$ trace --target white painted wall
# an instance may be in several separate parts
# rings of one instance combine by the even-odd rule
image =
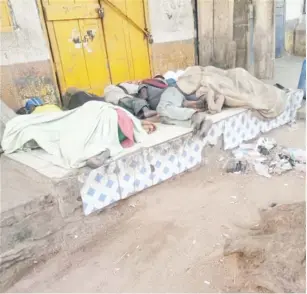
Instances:
[[[154,43],[159,43],[172,42],[176,41],[193,39],[195,34],[194,27],[194,21],[193,10],[191,0],[149,0],[149,4],[150,26],[154,41]]]
[[[38,9],[35,0],[9,0],[11,8],[11,12],[15,27],[14,32],[10,32],[0,33],[1,52],[0,59],[0,65],[10,65],[18,63],[23,63],[48,60],[50,56],[39,18]]]
[[[304,0],[286,0],[286,21],[291,20],[299,18],[302,14],[303,1],[306,1]]]

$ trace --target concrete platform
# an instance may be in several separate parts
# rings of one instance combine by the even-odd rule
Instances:
[[[1,205],[1,261],[0,266],[4,273],[0,279],[0,288],[5,288],[25,270],[32,266],[34,262],[60,250],[63,245],[65,227],[83,224],[88,231],[91,226],[84,221],[84,215],[92,214],[89,220],[94,220],[98,212],[110,205],[198,166],[203,163],[203,151],[205,146],[213,146],[222,141],[222,149],[231,149],[266,132],[295,120],[298,109],[301,105],[303,92],[297,91],[288,94],[286,111],[278,117],[272,120],[260,120],[252,111],[244,109],[229,109],[211,117],[213,121],[213,126],[205,140],[193,137],[191,130],[173,126],[159,125],[157,131],[144,142],[134,146],[108,162],[103,166],[95,170],[85,168],[78,170],[67,170],[51,165],[49,156],[40,149],[30,153],[22,152],[2,156],[1,160],[2,170],[2,178]],[[93,234],[100,227],[96,224],[92,229]]]
[[[88,215],[109,205],[184,172],[202,163],[202,148],[207,145],[216,145],[221,136],[225,150],[239,146],[242,142],[250,140],[261,134],[285,124],[295,119],[297,111],[301,104],[302,98],[302,93],[298,91],[289,93],[285,113],[272,120],[260,120],[252,111],[240,108],[234,109],[227,109],[218,114],[209,117],[213,122],[212,128],[205,140],[193,137],[191,129],[159,124],[155,133],[148,137],[145,141],[130,148],[110,160],[103,166],[95,170],[85,168],[77,170],[67,170],[53,165],[49,155],[42,150],[35,150],[31,152],[20,152],[4,156],[7,158],[34,170],[37,175],[27,172],[33,178],[39,178],[43,182],[49,180],[48,185],[51,185],[51,193],[56,199],[62,217],[66,218],[71,216],[83,206],[84,215]],[[4,209],[10,210],[15,202],[5,201]]]

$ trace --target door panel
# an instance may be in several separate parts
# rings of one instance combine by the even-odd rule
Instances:
[[[80,32],[83,37],[83,51],[84,57],[86,61],[86,68],[89,81],[90,88],[92,89],[92,92],[98,95],[103,95],[103,91],[106,85],[110,83],[110,80],[108,67],[108,63],[105,46],[103,33],[101,19],[88,19],[86,20],[79,21]]]
[[[106,39],[106,43],[109,61],[111,76],[113,84],[116,84],[123,81],[133,79],[133,66],[131,62],[130,49],[130,42],[129,37],[127,33],[127,23],[125,19],[117,12],[111,7],[102,0],[102,6],[105,12],[105,16],[103,20],[103,25],[105,33]],[[122,11],[126,14],[126,0],[114,0],[111,2]]]
[[[131,25],[127,26],[129,36],[130,36],[131,45],[130,45],[133,49],[131,53],[132,57],[132,62],[134,71],[134,75],[133,79],[137,80],[146,77],[150,77],[150,70],[149,53],[148,42],[143,33],[139,31]],[[126,0],[127,6],[127,15],[137,24],[142,28],[146,28],[145,13],[144,8],[145,10],[144,0],[136,0],[132,1]]]
[[[69,20],[71,21],[59,22],[53,22],[54,30],[57,41],[57,50],[59,51],[61,66],[63,72],[65,88],[72,86],[79,85],[77,86],[83,89],[89,89],[89,81],[86,66],[86,62],[84,58],[83,50],[82,45],[79,41],[81,37],[79,26],[79,22],[76,20]]]
[[[102,0],[101,2],[105,10],[104,26],[107,43],[107,50],[109,59],[112,82],[115,84],[127,80],[136,80],[150,77],[151,72],[150,67],[148,42],[143,33],[139,30],[106,2]],[[139,27],[144,29],[146,26],[145,13],[144,9],[145,7],[144,0],[113,0],[112,2],[116,7],[120,9],[122,13],[132,19]]]
[[[62,94],[70,87],[76,87],[102,96],[105,86],[111,83],[115,84],[123,81],[141,79],[150,77],[150,66],[147,40],[142,32],[128,21],[125,16],[129,16],[143,30],[146,26],[143,0],[110,0],[116,7],[122,11],[123,15],[117,11],[104,0],[42,0],[53,56]],[[104,16],[102,20],[98,12],[99,8],[104,8]]]

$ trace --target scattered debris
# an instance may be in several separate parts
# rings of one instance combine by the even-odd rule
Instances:
[[[204,283],[208,285],[212,285],[211,284],[210,282],[205,280]]]
[[[257,149],[259,153],[266,156],[269,155],[270,151],[277,146],[277,144],[275,140],[273,139],[261,137],[258,141],[257,144]]]
[[[257,174],[261,176],[263,176],[267,178],[271,178],[271,175],[269,173],[269,167],[267,165],[260,163],[254,163],[254,167]]]
[[[287,148],[283,150],[285,155],[290,157],[294,162],[299,163],[306,164],[306,151],[301,149],[295,148]]]
[[[240,160],[232,159],[228,161],[226,167],[226,172],[229,173],[237,173],[246,172],[248,163],[247,162],[246,160]]]
[[[196,240],[193,240],[193,245],[197,244],[196,243]]]
[[[234,157],[229,160],[226,166],[226,171],[229,173],[246,173],[252,166],[258,175],[270,178],[273,174],[280,175],[289,171],[295,169],[301,172],[306,172],[306,157],[305,150],[294,148],[286,148],[277,145],[276,141],[273,139],[260,137],[256,144],[241,144],[240,147],[232,151]]]

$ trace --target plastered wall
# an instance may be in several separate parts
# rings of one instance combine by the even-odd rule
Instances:
[[[152,45],[152,59],[153,69],[155,74],[162,74],[169,70],[183,69],[191,65],[195,64],[195,34],[193,9],[191,0],[149,0],[148,2],[150,26],[154,42]]]
[[[9,0],[9,7],[13,25],[12,32],[0,32],[1,52],[0,64],[1,70],[1,99],[7,103],[11,108],[16,109],[24,105],[26,100],[34,96],[38,96],[48,102],[56,102],[58,97],[51,65],[50,55],[45,35],[40,20],[38,7],[35,0]]]

